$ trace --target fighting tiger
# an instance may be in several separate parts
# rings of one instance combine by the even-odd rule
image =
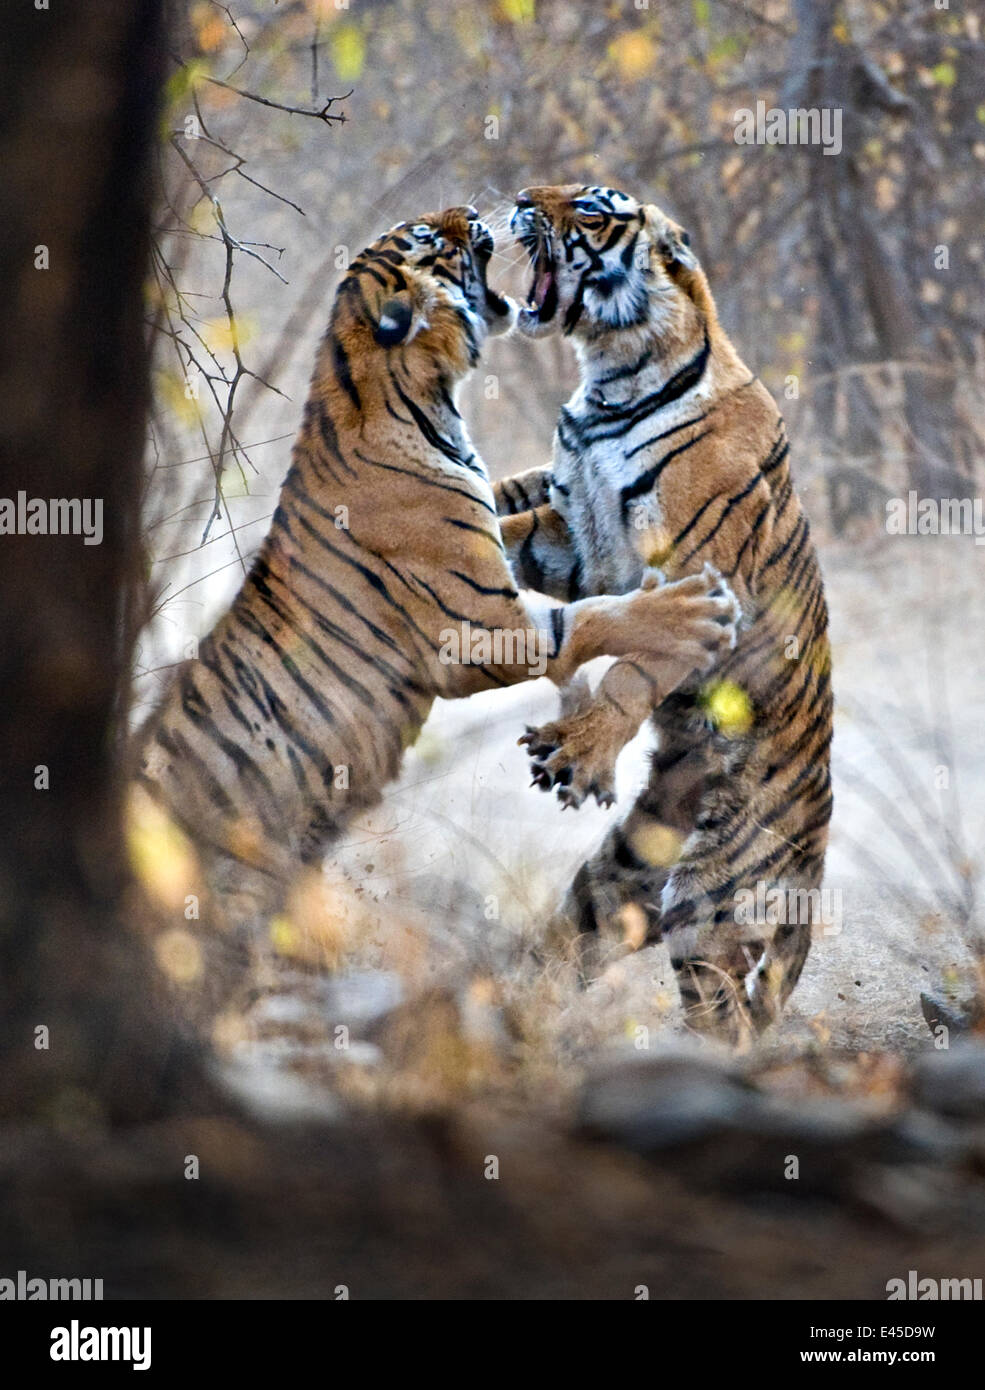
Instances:
[[[791,480],[784,423],[770,394],[742,362],[719,321],[712,294],[686,233],[662,211],[613,188],[574,186],[531,187],[518,194],[510,225],[529,255],[534,278],[518,327],[532,338],[559,331],[571,338],[580,363],[580,385],[559,414],[552,465],[508,479],[495,489],[510,561],[519,583],[564,599],[630,590],[650,565],[677,579],[711,562],[727,580],[741,605],[740,639],[708,684],[696,679],[664,699],[649,659],[640,653],[615,663],[592,698],[583,683],[566,692],[559,720],[526,734],[536,782],[576,807],[589,794],[610,802],[616,756],[649,715],[659,736],[646,785],[626,818],[575,876],[564,912],[584,941],[628,935],[667,941],[689,1025],[737,1044],[746,1042],[775,1018],[801,973],[811,942],[810,893],[821,883],[832,802],[829,771],[832,701],[825,592],[809,528]],[[736,906],[761,884],[782,890],[795,910],[778,925],[743,922]]]
[[[668,584],[648,570],[619,597],[589,597],[560,607],[522,598],[507,562],[488,475],[471,444],[455,399],[486,338],[512,328],[517,307],[486,283],[493,238],[472,207],[456,207],[395,226],[356,257],[341,282],[316,362],[299,434],[269,533],[234,602],[179,672],[141,735],[138,780],[195,843],[215,907],[211,919],[254,937],[282,907],[302,866],[315,865],[354,814],[379,799],[438,697],[453,698],[546,675],[561,684],[588,658],[638,651],[643,632],[647,657],[664,692],[716,661],[734,642],[732,601],[711,573]],[[521,636],[508,653],[481,665],[442,660],[443,634],[455,624]]]

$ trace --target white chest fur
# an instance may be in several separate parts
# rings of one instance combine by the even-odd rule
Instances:
[[[672,448],[667,437],[702,419],[716,388],[713,364],[674,398],[648,409],[647,400],[661,397],[669,379],[666,367],[649,363],[641,372],[618,376],[604,362],[594,362],[594,377],[606,385],[594,388],[586,378],[562,412],[556,437],[553,470],[556,486],[553,495],[554,505],[567,521],[578,548],[585,592],[624,593],[639,583],[647,554],[652,554],[655,540],[664,541],[659,479],[653,479],[653,468]],[[691,438],[691,431],[679,435],[681,442]]]
[[[598,410],[587,404],[579,391],[566,408],[570,429],[565,429],[564,419],[555,438],[552,503],[565,519],[575,539],[582,568],[582,581],[586,593],[624,593],[639,584],[644,569],[642,537],[660,527],[661,515],[658,492],[651,488],[627,502],[626,491],[647,468],[647,449],[634,453],[636,446],[654,432],[652,422],[646,419],[615,438],[605,438]],[[581,425],[588,420],[602,437],[576,444]]]

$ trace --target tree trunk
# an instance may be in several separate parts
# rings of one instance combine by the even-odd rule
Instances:
[[[834,378],[842,368],[864,362],[922,362],[935,366],[932,344],[900,262],[885,244],[866,200],[869,195],[859,168],[863,145],[874,126],[865,119],[884,111],[912,116],[912,102],[895,91],[858,44],[838,41],[833,32],[839,9],[837,0],[794,0],[797,29],[789,45],[787,78],[779,99],[784,109],[815,108],[842,112],[842,152],[830,158],[820,146],[803,146],[816,251],[820,310],[815,362],[819,373],[833,379],[819,389],[815,402],[819,422],[834,421],[839,387]],[[925,496],[941,495],[952,483],[953,385],[946,379],[923,373],[908,373],[903,380],[904,413],[910,436],[909,482]],[[883,425],[879,409],[864,379],[855,376],[842,385],[846,406],[844,428],[837,442],[851,466],[834,469],[829,476],[833,521],[839,530],[855,502],[867,505],[866,481],[852,462],[879,454]],[[858,481],[847,489],[848,508],[839,490],[854,475]]]
[[[9,15],[0,60],[0,163],[4,170],[5,213],[0,222],[0,275],[6,309],[0,356],[0,498],[88,499],[102,508],[102,541],[88,545],[82,535],[9,534],[0,536],[4,561],[0,600],[0,807],[0,1113],[62,1114],[66,1109],[109,1119],[154,1114],[175,1095],[176,1066],[184,1067],[183,1088],[194,1094],[194,1069],[154,1006],[155,986],[136,935],[121,928],[128,893],[115,748],[130,668],[121,611],[135,553],[148,374],[142,293],[149,243],[150,171],[161,81],[161,0],[104,0],[98,5],[17,6]]]

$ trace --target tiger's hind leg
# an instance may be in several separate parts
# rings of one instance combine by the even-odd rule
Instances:
[[[758,1034],[779,1017],[799,979],[807,960],[818,918],[809,910],[804,914],[777,924],[755,964],[743,978],[744,1002],[753,1030]],[[812,895],[819,892],[824,869],[823,856],[801,865],[796,880],[788,878],[770,886],[788,902],[797,902],[803,892]]]
[[[794,787],[776,788],[777,773],[765,766],[769,745],[730,740],[689,728],[686,721],[671,718],[661,729],[661,745],[653,758],[649,782],[624,823],[612,829],[597,854],[580,867],[565,902],[563,918],[578,934],[579,958],[586,975],[620,943],[624,948],[664,940],[668,945],[688,1026],[738,1046],[749,1041],[777,1018],[798,980],[809,952],[822,874],[830,801],[827,766],[819,763]],[[761,901],[776,902],[776,894],[797,909],[806,893],[808,909],[760,914]]]
[[[570,887],[555,926],[555,938],[575,938],[581,972],[589,976],[603,960],[615,953],[659,938],[662,895],[669,873],[693,827],[709,766],[707,749],[685,729],[670,722],[660,725],[660,747],[651,755],[648,781],[625,819],[610,830],[597,852],[580,867]]]
[[[778,1018],[801,974],[809,952],[814,926],[820,919],[820,890],[830,805],[826,768],[821,767],[797,797],[771,802],[755,791],[762,773],[747,764],[743,775],[732,779],[719,800],[701,808],[694,833],[667,879],[661,899],[660,932],[670,951],[688,1027],[736,1045],[746,1044]]]

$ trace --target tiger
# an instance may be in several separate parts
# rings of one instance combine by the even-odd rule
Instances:
[[[685,231],[661,210],[610,187],[533,186],[518,193],[510,227],[529,257],[533,278],[518,330],[533,339],[559,331],[573,341],[581,382],[559,415],[551,465],[504,480],[494,489],[510,562],[520,584],[566,600],[631,589],[649,566],[679,580],[710,560],[731,587],[741,608],[740,638],[707,683],[697,678],[664,697],[646,655],[617,660],[592,696],[581,679],[564,694],[560,718],[524,734],[536,783],[576,807],[590,794],[611,805],[616,755],[649,716],[659,738],[646,783],[623,822],[611,828],[598,852],[583,863],[570,887],[560,919],[581,943],[666,941],[689,1028],[745,1047],[778,1015],[801,973],[811,944],[810,893],[821,884],[832,803],[830,772],[832,698],[825,593],[809,526],[791,481],[786,427],[771,395],[742,361],[719,321],[709,285]],[[586,959],[599,963],[597,943]]]
[[[586,660],[638,650],[643,630],[647,655],[668,690],[716,661],[734,639],[732,600],[711,572],[668,585],[657,572],[640,572],[640,584],[615,597],[592,596],[560,606],[520,593],[506,557],[489,477],[455,401],[486,340],[514,327],[518,306],[487,284],[493,237],[472,206],[459,206],[396,225],[355,257],[338,287],[314,369],[290,465],[268,533],[234,601],[178,672],[140,736],[136,782],[195,845],[221,928],[255,941],[284,907],[300,872],[315,867],[355,814],[377,802],[438,698],[453,699],[545,675],[563,685]],[[492,639],[474,653],[476,633]]]

